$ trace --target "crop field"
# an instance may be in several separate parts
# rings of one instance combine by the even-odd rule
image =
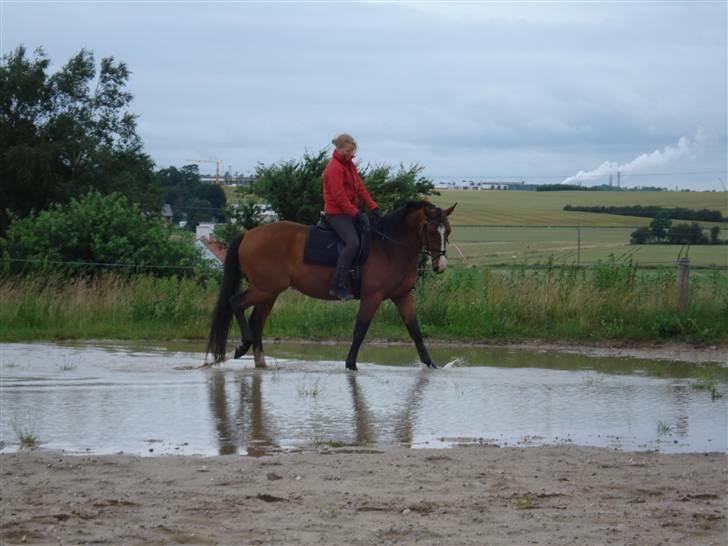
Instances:
[[[636,227],[649,225],[650,219],[646,218],[579,212],[563,211],[564,205],[651,205],[718,210],[728,217],[728,194],[715,192],[535,192],[501,191],[445,190],[431,200],[441,206],[449,206],[457,202],[457,207],[450,219],[453,229],[450,242],[454,244],[449,256],[452,263],[518,266],[547,263],[588,265],[609,259],[610,254],[619,259],[630,259],[642,266],[673,265],[680,252],[687,253],[694,266],[728,267],[728,246],[693,246],[688,249],[675,245],[630,245],[630,234]],[[721,238],[728,239],[728,224],[701,223],[706,229],[718,224],[722,229]]]
[[[728,216],[728,193],[720,192],[548,192],[441,190],[441,195],[432,197],[432,201],[441,206],[449,206],[456,201],[459,205],[451,220],[452,225],[516,225],[539,226],[588,226],[597,227],[608,226],[637,227],[649,224],[650,219],[644,218],[581,212],[571,212],[562,210],[565,205],[600,206],[653,205],[694,209],[720,210],[724,216]],[[711,227],[713,223],[704,223],[705,227]]]

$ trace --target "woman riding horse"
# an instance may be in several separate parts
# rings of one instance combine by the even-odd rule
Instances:
[[[281,221],[256,227],[236,238],[229,247],[225,261],[223,280],[213,314],[206,354],[212,354],[216,363],[225,360],[228,329],[234,314],[239,325],[242,340],[235,351],[235,358],[239,358],[253,345],[255,367],[266,367],[261,337],[265,322],[278,296],[290,287],[317,299],[331,300],[337,298],[329,294],[329,286],[335,270],[331,267],[308,264],[303,259],[308,226],[286,221]],[[355,370],[358,351],[376,311],[384,300],[389,299],[394,302],[415,344],[421,361],[429,367],[436,368],[426,349],[416,318],[413,290],[417,279],[419,258],[423,252],[432,257],[432,270],[441,274],[447,266],[446,247],[451,229],[448,219],[456,205],[444,210],[426,201],[412,202],[392,213],[382,217],[379,223],[382,239],[372,239],[367,261],[362,265],[360,301],[352,342],[346,361],[346,369]],[[247,278],[247,288],[240,293],[241,277]],[[253,311],[248,322],[244,312],[251,307]]]
[[[357,143],[351,135],[343,133],[332,139],[335,149],[331,159],[324,170],[323,183],[324,212],[330,225],[344,243],[344,247],[340,252],[329,290],[330,295],[335,296],[342,300],[352,299],[354,296],[348,291],[346,277],[357,254],[360,242],[354,221],[357,217],[368,227],[368,218],[357,209],[357,204],[360,199],[372,213],[379,217],[379,208],[368,192],[359,175],[353,161],[357,148]]]

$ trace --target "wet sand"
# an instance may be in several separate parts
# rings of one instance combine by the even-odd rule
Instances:
[[[511,448],[477,446],[440,450],[403,448],[326,448],[254,458],[245,456],[195,457],[76,456],[41,450],[0,455],[0,544],[57,544],[329,544],[333,545],[428,544],[728,544],[726,517],[728,509],[728,455],[639,453],[570,446]]]

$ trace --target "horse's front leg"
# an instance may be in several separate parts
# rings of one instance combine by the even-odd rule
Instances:
[[[346,368],[355,371],[358,369],[356,363],[358,352],[361,345],[365,337],[374,315],[381,303],[381,298],[377,297],[371,297],[367,298],[362,298],[356,320],[351,347],[346,360]]]
[[[409,333],[415,344],[421,362],[431,368],[437,368],[436,364],[432,360],[424,344],[423,337],[416,318],[415,307],[414,293],[410,291],[405,294],[397,298],[391,299],[397,307],[401,317],[406,326]]]

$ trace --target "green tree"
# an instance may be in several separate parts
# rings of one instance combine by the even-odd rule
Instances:
[[[655,217],[650,224],[649,229],[652,236],[655,240],[660,241],[666,238],[669,230],[672,224],[670,217],[665,212],[660,212]]]
[[[323,206],[322,185],[322,176],[330,155],[330,150],[324,149],[316,154],[305,154],[301,160],[284,161],[270,165],[259,164],[256,170],[256,181],[249,187],[239,188],[238,193],[244,197],[253,193],[269,204],[281,220],[287,220],[309,224],[317,222]],[[391,167],[383,165],[367,165],[360,173],[361,178],[374,199],[384,211],[390,211],[411,200],[419,199],[436,193],[432,182],[420,175],[424,167],[417,165],[407,168],[401,165],[395,173]]]
[[[438,195],[434,188],[433,182],[420,174],[425,167],[417,164],[407,168],[400,164],[398,169],[395,173],[392,167],[384,165],[376,165],[365,169],[362,175],[363,180],[373,198],[384,211],[390,211],[400,207],[412,200],[416,200],[431,195]]]
[[[36,50],[33,59],[28,56],[25,48],[20,46],[0,59],[0,192],[3,196],[3,205],[0,211],[0,234],[7,228],[11,214],[22,217],[34,210],[45,209],[52,203],[65,203],[92,190],[106,194],[119,191],[147,211],[160,210],[160,192],[153,179],[153,161],[143,152],[141,140],[136,132],[136,118],[128,109],[133,96],[125,89],[130,73],[126,65],[111,58],[103,58],[97,71],[93,53],[83,49],[54,74],[47,73],[50,61],[41,48]]]
[[[187,220],[187,228],[192,230],[202,221],[224,221],[226,217],[225,209],[226,203],[226,196],[224,190],[218,185],[201,182],[198,165],[185,165],[179,169],[173,166],[156,172],[155,177],[163,191],[163,202],[172,205],[173,221]]]
[[[718,226],[713,226],[710,230],[710,243],[713,244],[719,244],[720,242],[719,235],[720,237],[721,228]]]
[[[689,224],[688,223],[678,224],[671,227],[668,233],[668,239],[670,244],[691,244],[696,245],[708,243],[708,238],[703,234],[702,229],[698,223],[694,222]]]
[[[648,242],[650,237],[650,232],[648,227],[643,226],[638,228],[632,232],[630,240],[631,244],[644,244]]]
[[[46,262],[79,262],[91,264],[112,264],[124,271],[146,271],[161,275],[182,275],[205,269],[204,262],[197,248],[193,245],[191,235],[183,236],[178,232],[174,235],[161,219],[144,215],[139,206],[128,202],[127,198],[117,193],[103,195],[97,192],[91,192],[78,199],[73,198],[65,205],[54,204],[49,209],[33,213],[24,218],[13,217],[5,238],[0,239],[0,254],[13,265],[12,270],[40,268]],[[71,271],[79,270],[75,265],[70,267]]]

